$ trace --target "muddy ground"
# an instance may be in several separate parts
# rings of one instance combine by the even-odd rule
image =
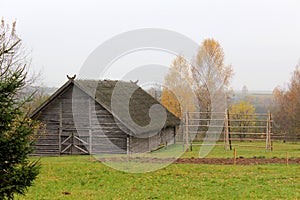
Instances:
[[[180,164],[208,164],[227,165],[232,165],[233,163],[233,158],[180,158],[175,161],[175,163]],[[286,159],[284,158],[237,158],[236,160],[236,164],[241,165],[248,165],[267,164],[286,164]],[[288,160],[288,164],[300,164],[300,158],[294,158]]]
[[[175,164],[204,164],[225,165],[230,165],[234,164],[233,158],[177,158],[179,159],[171,158],[152,158],[136,157],[133,157],[129,158],[102,158],[98,159],[99,161],[104,162],[129,162],[150,163],[161,163],[172,162]],[[272,164],[286,164],[286,161],[287,162],[285,158],[246,158],[240,157],[236,159],[236,164],[239,165],[251,165]],[[291,158],[289,159],[288,160],[288,164],[300,164],[300,158]]]

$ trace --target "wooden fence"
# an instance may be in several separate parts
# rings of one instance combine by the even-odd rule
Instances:
[[[184,118],[184,126],[182,134],[182,138],[183,144],[187,146],[204,145],[224,145],[224,149],[232,149],[232,146],[251,146],[259,148],[264,148],[267,150],[272,150],[272,126],[273,122],[272,117],[270,112],[266,113],[260,113],[240,115],[241,114],[231,113],[227,109],[223,112],[189,112],[185,113]],[[243,144],[244,141],[263,141],[264,145],[258,146],[256,142],[252,145],[248,144]],[[221,140],[223,142],[220,144]]]
[[[298,134],[292,134],[280,133],[282,134],[278,133],[280,134],[272,134],[272,141],[281,141],[285,143],[286,142],[291,142],[296,143],[300,142],[300,135]]]

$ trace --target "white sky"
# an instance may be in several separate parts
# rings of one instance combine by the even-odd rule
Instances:
[[[103,42],[120,33],[140,28],[160,28],[172,30],[185,35],[200,44],[206,38],[213,38],[219,41],[224,49],[227,64],[232,64],[235,74],[231,86],[239,91],[243,85],[247,85],[249,90],[271,90],[278,85],[282,85],[290,79],[291,74],[300,58],[300,1],[294,0],[251,0],[247,1],[237,0],[221,0],[217,1],[209,0],[146,0],[131,0],[121,1],[111,0],[103,1],[47,0],[43,1],[25,0],[0,0],[0,17],[4,17],[5,21],[9,23],[16,19],[18,33],[27,48],[32,51],[32,64],[35,71],[42,71],[45,85],[58,87],[66,81],[66,74],[72,75],[77,73],[85,60],[94,49]]]

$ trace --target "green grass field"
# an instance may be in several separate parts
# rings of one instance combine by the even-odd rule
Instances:
[[[264,147],[266,143],[262,142],[233,142],[233,148],[236,148],[237,153],[237,157],[242,156],[246,158],[251,158],[255,157],[264,158],[285,158],[287,152],[289,158],[299,158],[300,156],[300,143],[292,143],[274,142],[273,145],[273,151],[265,150],[265,148],[257,148],[260,147]],[[233,151],[228,150],[224,150],[224,145],[223,147],[222,143],[218,143],[219,145],[214,147],[214,149],[205,157],[212,158],[232,158],[233,156]],[[188,151],[182,156],[185,157],[198,157],[199,155],[200,146],[194,146],[192,151]],[[234,146],[235,145],[241,145],[239,146]]]
[[[17,196],[17,199],[130,199],[300,199],[300,165],[289,165],[289,166],[277,164],[240,166],[226,165],[204,165],[182,164],[172,164],[167,167],[154,172],[135,174],[114,170],[95,160],[92,156],[62,156],[60,157],[45,157],[41,158],[41,162],[42,166],[41,173],[35,182],[34,186],[30,188],[26,196]],[[238,155],[246,157],[284,157],[287,150],[294,157],[300,157],[300,144],[287,144],[279,143],[274,145],[274,152],[268,152],[261,149],[241,148],[237,148]],[[232,151],[224,151],[222,147],[217,146],[207,157],[232,157]],[[194,151],[185,153],[182,157],[197,157],[199,148],[195,146]],[[172,147],[167,150],[172,152]]]
[[[234,149],[236,147],[237,157],[241,156],[247,158],[255,158],[253,157],[262,158],[285,158],[287,152],[289,158],[300,158],[300,143],[293,143],[273,142],[273,151],[265,150],[265,148],[257,148],[260,147],[264,147],[266,143],[262,142],[236,142],[232,144]],[[213,150],[205,157],[210,158],[233,158],[233,151],[228,150],[224,150],[224,146],[223,143],[216,143],[219,145],[214,146]],[[182,144],[173,145],[168,147],[167,149],[163,148],[153,153],[158,157],[163,157],[167,156],[171,157],[172,155],[181,153],[183,148],[182,149]],[[201,147],[199,144],[201,143],[196,143],[196,145],[192,146],[192,152],[189,148],[181,157],[185,158],[189,158],[193,157],[195,158],[199,157],[199,151]],[[160,155],[160,153],[163,154],[164,155]],[[234,146],[239,145],[241,146]]]

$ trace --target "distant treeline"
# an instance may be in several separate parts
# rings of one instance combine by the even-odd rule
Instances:
[[[234,93],[231,98],[229,98],[228,103],[229,105],[236,104],[240,101],[242,100],[243,101],[248,102],[255,107],[255,112],[258,113],[266,113],[270,110],[272,110],[272,108],[273,96],[271,91],[252,91],[244,92],[238,91]]]

